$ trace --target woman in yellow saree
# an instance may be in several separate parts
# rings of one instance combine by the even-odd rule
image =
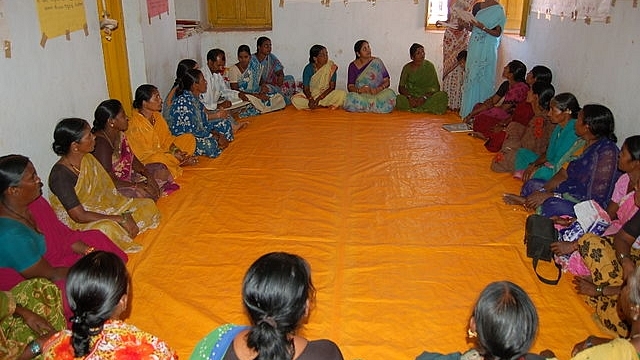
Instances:
[[[53,148],[55,153],[62,157],[53,167],[49,177],[49,186],[51,191],[50,202],[58,217],[71,228],[81,230],[96,229],[101,231],[125,252],[132,253],[139,251],[143,248],[132,240],[138,233],[158,226],[160,218],[160,213],[153,200],[144,198],[128,198],[118,193],[110,177],[99,162],[90,153],[95,147],[95,136],[91,133],[89,124],[85,120],[76,118],[68,118],[60,121],[55,128]]]
[[[338,66],[331,60],[329,60],[327,49],[321,45],[313,45],[310,50],[309,64],[303,69],[303,93],[297,93],[292,98],[292,103],[298,110],[307,109],[314,109],[318,107],[327,107],[335,109],[343,106],[347,93],[343,90],[335,90]]]

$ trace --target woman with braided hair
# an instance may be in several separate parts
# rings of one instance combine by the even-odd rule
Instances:
[[[174,351],[170,349],[166,343],[156,337],[120,320],[121,316],[127,308],[129,288],[129,276],[122,260],[112,253],[97,251],[85,256],[70,268],[67,280],[66,294],[73,313],[71,330],[64,330],[56,334],[45,343],[43,351],[44,359],[119,359],[136,354],[140,358],[169,359],[178,359]]]
[[[239,360],[342,360],[343,356],[335,343],[327,339],[310,341],[296,334],[309,312],[310,304],[314,300],[315,290],[311,281],[309,264],[302,258],[296,255],[280,252],[274,252],[262,256],[252,264],[244,278],[242,294],[244,306],[251,320],[251,326],[238,326],[231,324],[222,325],[209,334],[197,344],[190,359]]]

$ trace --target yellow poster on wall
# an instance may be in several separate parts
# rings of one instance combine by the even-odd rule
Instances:
[[[35,0],[39,18],[42,35],[42,39],[40,44],[43,48],[48,39],[63,35],[69,40],[71,32],[83,29],[86,35],[88,35],[84,0]]]

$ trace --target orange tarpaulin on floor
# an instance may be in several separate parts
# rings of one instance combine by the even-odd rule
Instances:
[[[534,300],[540,315],[540,330],[533,350],[553,349],[560,358],[567,359],[574,344],[591,334],[604,335],[591,318],[591,312],[571,285],[572,276],[566,273],[558,286],[545,285],[536,278],[523,244],[524,223],[528,213],[520,208],[503,204],[501,194],[519,191],[521,183],[507,174],[492,173],[488,166],[493,155],[485,150],[481,141],[460,133],[450,133],[440,129],[443,123],[461,121],[453,114],[438,116],[400,112],[385,115],[348,113],[341,110],[297,111],[291,107],[282,111],[249,119],[252,123],[238,134],[235,140],[218,159],[201,158],[199,165],[187,168],[178,181],[182,189],[158,202],[162,215],[161,227],[143,234],[137,240],[145,246],[142,252],[131,256],[128,267],[132,275],[131,323],[166,340],[186,360],[199,339],[223,323],[247,324],[240,297],[242,277],[250,264],[262,254],[276,250],[297,253],[309,261],[318,295],[310,316],[301,333],[310,339],[329,338],[339,345],[346,360],[413,359],[424,350],[450,352],[468,349],[465,337],[470,311],[479,292],[491,281],[510,280],[522,286]],[[551,278],[555,269],[548,263],[541,264],[541,272]]]

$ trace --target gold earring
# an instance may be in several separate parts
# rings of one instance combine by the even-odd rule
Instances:
[[[473,331],[469,328],[467,332],[468,338],[475,338],[477,337],[477,333]]]

